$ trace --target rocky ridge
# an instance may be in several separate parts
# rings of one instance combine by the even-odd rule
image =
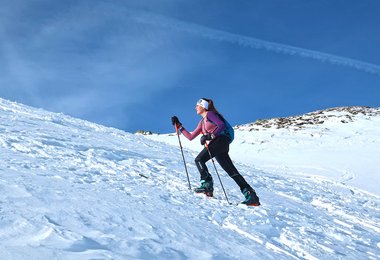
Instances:
[[[300,130],[310,126],[319,125],[332,121],[337,122],[344,124],[348,123],[353,122],[356,116],[361,115],[365,117],[380,116],[380,108],[375,108],[359,106],[352,106],[350,107],[339,107],[326,109],[308,113],[303,115],[286,117],[282,117],[270,119],[260,119],[252,123],[242,125],[233,127],[236,129],[242,129],[252,131],[256,131],[268,129],[287,129]]]

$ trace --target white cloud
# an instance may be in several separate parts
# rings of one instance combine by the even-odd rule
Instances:
[[[247,36],[236,34],[214,29],[208,27],[163,16],[146,12],[140,12],[132,18],[137,22],[184,32],[192,34],[212,40],[231,43],[246,47],[258,49],[262,49],[273,52],[289,55],[294,55],[306,58],[317,60],[321,62],[327,62],[331,64],[349,67],[355,69],[369,73],[380,75],[380,66],[375,64],[365,62],[349,58],[327,53],[288,45],[279,43],[271,42]]]

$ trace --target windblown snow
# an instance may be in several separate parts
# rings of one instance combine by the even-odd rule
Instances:
[[[0,259],[245,259],[380,259],[380,193],[376,186],[380,178],[378,163],[380,156],[380,114],[378,109],[362,108],[332,109],[308,114],[299,117],[267,120],[236,127],[236,139],[231,147],[231,156],[240,172],[256,190],[263,206],[251,208],[234,206],[244,198],[235,183],[217,166],[229,199],[235,205],[228,205],[211,165],[210,170],[215,177],[215,199],[194,195],[189,189],[176,135],[136,135],[59,114],[49,112],[0,99]],[[193,159],[201,148],[198,141],[189,142],[181,137],[192,187],[198,185],[199,177]]]

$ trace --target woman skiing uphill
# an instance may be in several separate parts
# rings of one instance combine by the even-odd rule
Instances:
[[[206,162],[211,159],[210,156],[215,157],[218,162],[221,166],[237,184],[245,197],[245,199],[242,203],[247,205],[256,206],[260,205],[259,199],[254,190],[245,180],[233,164],[228,152],[229,152],[229,145],[232,141],[232,137],[226,132],[226,122],[223,117],[215,108],[213,101],[210,99],[202,98],[197,103],[195,108],[198,115],[202,116],[202,118],[193,132],[189,133],[182,125],[176,115],[172,117],[172,124],[176,126],[185,137],[191,141],[200,134],[202,133],[201,144],[206,146],[198,155],[195,159],[196,165],[200,173],[201,181],[201,186],[195,189],[195,193],[204,193],[208,196],[213,196],[213,179],[208,170]],[[207,147],[206,141],[209,141],[208,148]]]

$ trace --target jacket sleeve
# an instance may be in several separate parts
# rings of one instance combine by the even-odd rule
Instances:
[[[191,141],[192,140],[198,136],[202,131],[202,121],[200,121],[198,125],[194,131],[190,133],[184,128],[182,127],[180,130],[183,135],[188,139]]]
[[[223,130],[224,132],[225,127],[226,127],[224,122],[215,112],[211,112],[211,111],[207,113],[207,117],[209,121],[213,122],[214,125],[216,125],[215,130],[214,128],[211,132],[214,136],[218,136]]]

